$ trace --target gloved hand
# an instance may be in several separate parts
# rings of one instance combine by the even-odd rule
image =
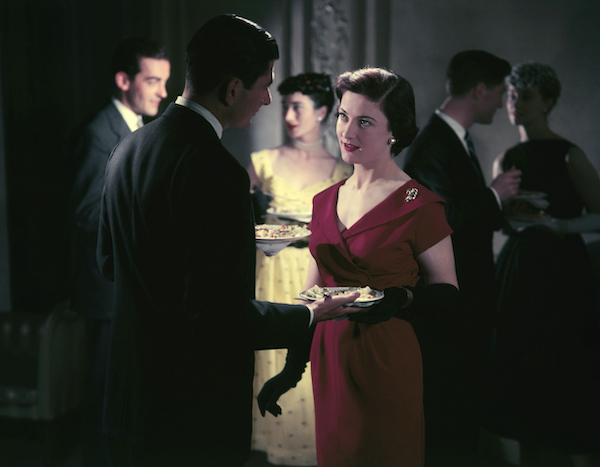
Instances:
[[[257,400],[261,414],[264,417],[267,410],[276,417],[283,412],[281,408],[277,403],[279,397],[295,386],[301,379],[310,358],[310,351],[314,334],[315,326],[313,325],[306,334],[306,338],[301,346],[288,349],[286,359],[286,363],[282,372],[277,375],[266,382],[257,397]]]
[[[268,411],[276,417],[282,413],[282,408],[277,404],[278,398],[292,388],[296,386],[301,379],[306,367],[306,362],[302,365],[297,365],[289,366],[287,362],[282,372],[277,375],[266,382],[257,397],[259,407],[262,417]]]
[[[409,291],[407,289],[398,287],[392,287],[384,289],[384,298],[378,303],[368,308],[368,311],[354,313],[349,316],[349,320],[361,323],[374,324],[386,321],[395,316],[402,317],[399,313],[403,305],[407,304]]]
[[[445,322],[455,319],[459,300],[459,291],[454,285],[443,283],[437,283],[426,286],[408,287],[393,287],[384,289],[384,298],[377,304],[369,308],[367,312],[354,313],[349,316],[350,320],[362,323],[373,324],[389,320],[393,316],[402,319],[428,319],[433,319],[439,322]]]

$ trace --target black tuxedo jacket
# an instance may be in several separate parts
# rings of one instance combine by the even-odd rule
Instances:
[[[404,168],[408,174],[440,196],[447,202],[446,209],[447,219],[453,231],[452,237],[458,278],[461,294],[467,312],[491,314],[495,298],[493,244],[493,232],[502,226],[502,213],[495,196],[471,161],[464,147],[455,132],[435,113],[426,125],[419,133],[407,151]]]
[[[172,103],[160,117],[132,134],[116,147],[107,166],[102,204],[98,249],[98,261],[104,274],[115,282],[115,302],[105,410],[105,431],[114,438],[129,441],[146,452],[177,453],[179,459],[209,462],[205,465],[228,465],[227,461],[242,463],[250,453],[251,415],[255,349],[293,346],[303,342],[308,331],[309,313],[305,306],[279,305],[254,301],[256,251],[248,174],[221,143],[210,124],[201,116],[187,108]]]
[[[72,248],[72,272],[70,293],[72,309],[96,319],[109,319],[112,314],[113,292],[113,284],[101,274],[96,261],[96,251],[100,204],[106,163],[114,147],[131,132],[125,121],[113,103],[109,103],[96,113],[84,127],[76,145],[74,155],[76,170],[71,196],[71,210],[73,217]]]

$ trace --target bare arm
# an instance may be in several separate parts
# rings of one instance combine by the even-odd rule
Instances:
[[[600,213],[600,179],[597,172],[583,151],[580,148],[573,146],[567,154],[567,167],[569,175],[579,195],[583,201],[588,213]]]
[[[321,287],[325,285],[323,280],[319,272],[317,264],[315,258],[311,256],[308,267],[307,278],[305,283],[304,290],[306,290],[316,285],[321,286]]]
[[[501,153],[495,160],[493,166],[493,180],[491,186],[495,190],[502,201],[505,201],[517,194],[520,184],[521,171],[513,167],[505,173],[502,168],[502,163],[505,153]]]
[[[574,146],[569,149],[566,158],[568,174],[584,204],[587,212],[581,217],[573,219],[551,219],[543,223],[543,227],[560,236],[569,233],[576,233],[600,230],[600,179],[597,172],[585,154],[580,148]]]
[[[504,158],[505,153],[500,153],[502,154],[498,155],[494,161],[493,166],[493,173],[492,175],[494,180],[498,175],[502,174],[502,162]]]
[[[585,154],[580,148],[574,146],[569,149],[566,158],[568,174],[584,204],[587,212],[583,216],[573,219],[560,219],[552,218],[537,227],[547,230],[560,237],[568,233],[576,233],[594,231],[600,230],[600,180],[594,167],[590,162]]]
[[[417,258],[424,271],[424,278],[427,285],[443,283],[449,284],[458,288],[458,283],[456,273],[455,262],[451,237],[448,235],[440,241],[417,256]]]

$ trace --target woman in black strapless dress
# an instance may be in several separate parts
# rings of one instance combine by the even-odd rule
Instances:
[[[569,454],[591,453],[600,443],[600,335],[598,323],[599,308],[597,295],[598,285],[586,246],[580,232],[600,230],[600,180],[594,167],[580,148],[552,131],[548,125],[548,115],[554,106],[560,93],[560,84],[553,69],[537,63],[528,62],[514,67],[509,79],[507,107],[509,119],[520,130],[521,142],[498,157],[494,167],[494,176],[515,167],[522,171],[519,199],[504,207],[512,226],[507,228],[508,238],[497,260],[497,274],[500,296],[490,376],[487,427],[497,434],[520,441],[522,451],[553,448]]]

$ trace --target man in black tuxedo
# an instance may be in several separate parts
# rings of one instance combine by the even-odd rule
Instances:
[[[502,202],[517,193],[520,171],[513,170],[500,175],[487,186],[467,130],[475,123],[490,124],[497,109],[503,106],[504,80],[511,70],[508,62],[485,51],[467,50],[457,54],[452,58],[447,71],[449,95],[418,135],[407,151],[404,168],[407,173],[445,199],[447,220],[454,231],[452,237],[462,304],[460,317],[454,328],[438,330],[422,329],[421,334],[424,368],[424,395],[426,430],[426,466],[473,466],[479,429],[476,403],[483,377],[483,367],[488,350],[495,302],[493,240],[493,232],[502,226]]]
[[[106,163],[113,148],[128,135],[143,125],[142,116],[156,116],[161,100],[167,96],[166,85],[170,75],[170,64],[164,47],[153,41],[141,38],[129,38],[120,43],[113,53],[111,71],[114,81],[114,91],[110,101],[85,124],[78,139],[74,154],[76,169],[72,194],[73,230],[71,291],[70,289],[71,308],[86,317],[86,334],[90,349],[89,374],[86,383],[86,397],[83,414],[83,454],[86,466],[109,465],[107,444],[102,435],[102,413],[113,297],[113,284],[101,275],[96,259],[96,250],[101,196]]]
[[[254,349],[299,346],[310,337],[310,324],[359,310],[341,306],[359,295],[334,297],[305,306],[258,302],[254,299],[256,246],[248,173],[220,143],[221,131],[230,128],[247,128],[260,107],[271,103],[270,86],[279,49],[273,37],[259,25],[234,15],[220,15],[199,28],[187,47],[185,92],[158,118],[132,134],[116,147],[107,165],[102,205],[97,259],[105,276],[114,280],[116,293],[105,406],[105,430],[114,442],[113,459],[116,465],[241,466],[250,454]]]

